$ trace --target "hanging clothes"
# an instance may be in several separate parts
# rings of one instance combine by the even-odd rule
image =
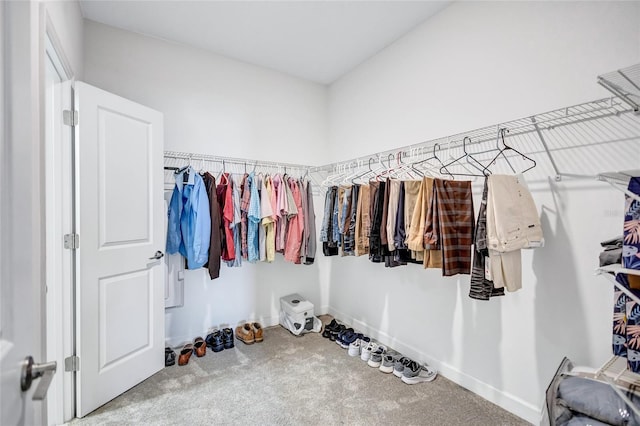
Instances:
[[[221,256],[222,260],[229,262],[234,260],[236,256],[236,252],[233,243],[233,234],[230,227],[234,218],[233,195],[233,189],[231,185],[230,177],[228,173],[224,173],[221,175],[220,182],[216,189],[216,195],[221,211],[221,216],[222,226],[224,233],[222,241],[222,251]]]
[[[241,187],[240,182],[238,182],[227,174],[227,179],[232,189],[233,220],[229,224],[227,227],[232,233],[232,239],[229,243],[233,248],[234,256],[233,260],[225,261],[229,267],[239,267],[242,265],[241,248],[241,214],[240,205]],[[223,261],[225,258],[223,255]]]
[[[344,256],[346,255],[344,245],[345,235],[348,235],[348,229],[351,219],[350,211],[351,195],[352,190],[351,186],[344,186],[339,188],[339,198],[342,204],[339,206],[340,218],[339,216],[340,243],[341,249],[342,247],[341,255]]]
[[[412,225],[406,239],[407,247],[411,250],[417,253],[422,253],[423,262],[424,268],[442,268],[442,254],[441,250],[429,250],[425,249],[424,238],[427,216],[433,197],[433,185],[434,179],[430,177],[424,177],[421,183],[413,212],[411,221]]]
[[[401,180],[400,184],[396,212],[396,216],[394,234],[394,245],[396,250],[407,250],[406,242],[405,225],[405,182]]]
[[[355,231],[355,256],[361,256],[369,253],[369,238],[371,222],[370,221],[370,187],[367,183],[359,186],[359,193]]]
[[[442,249],[442,270],[443,276],[451,276],[459,274],[471,274],[471,248],[474,225],[471,181],[454,181],[435,179],[432,201],[431,215],[428,215],[425,230],[425,249]]]
[[[341,241],[339,226],[338,227],[339,220],[338,216],[339,210],[339,190],[336,190],[333,194],[332,206],[331,225],[331,239],[337,247],[340,247]]]
[[[286,197],[284,191],[282,178],[278,173],[272,177],[273,189],[276,200],[276,207],[275,211],[276,217],[276,232],[275,245],[276,251],[282,253],[284,250],[284,239],[286,220],[285,221],[287,207],[286,206]]]
[[[304,263],[306,258],[306,251],[307,247],[306,240],[306,234],[308,226],[308,210],[307,195],[303,180],[299,178],[296,182],[301,199],[301,209],[303,216],[302,227],[302,231],[301,246],[299,256],[299,263]]]
[[[247,241],[248,235],[248,212],[250,203],[251,191],[250,184],[248,180],[249,175],[245,173],[243,176],[241,186],[241,201],[240,205],[241,209],[241,245],[242,249],[241,254],[243,259],[248,260],[248,245]]]
[[[406,244],[405,217],[405,208],[406,204],[405,199],[405,187],[406,181],[402,181],[400,186],[397,211],[396,216],[395,232],[394,237],[396,249],[394,252],[394,261],[387,266],[391,267],[402,266],[408,263],[418,263],[412,255],[412,252],[408,248]]]
[[[400,261],[399,255],[399,251],[395,250],[394,237],[394,231],[390,232],[389,229],[394,229],[398,206],[398,195],[399,182],[389,178],[386,182],[383,201],[384,202],[381,229],[381,241],[383,246],[385,267],[394,267],[406,265],[406,262]],[[394,227],[389,227],[390,219],[393,219]]]
[[[386,187],[386,182],[371,182],[370,186],[375,189],[372,193],[373,198],[371,203],[372,207],[371,225],[369,249],[369,260],[375,263],[380,263],[385,261],[385,257],[388,253],[387,247],[382,245],[381,235],[383,211],[384,209],[383,204]]]
[[[180,253],[187,261],[188,269],[196,269],[202,267],[208,260],[209,255],[208,251],[211,235],[211,222],[208,197],[203,180],[191,166],[176,175],[176,182],[169,205],[168,216],[168,225],[166,251],[170,254]]]
[[[295,263],[300,263],[300,254],[302,243],[303,235],[304,217],[302,207],[302,198],[297,183],[294,179],[289,178],[287,183],[290,190],[291,198],[295,207],[295,214],[291,214],[288,224],[285,251],[285,260]]]
[[[405,245],[411,252],[411,258],[423,262],[423,249],[418,250],[414,250],[409,247],[408,240],[411,232],[413,213],[418,200],[418,196],[422,185],[422,181],[408,180],[410,181],[404,181],[405,199],[404,214],[405,238]]]
[[[351,256],[355,255],[355,233],[357,217],[357,212],[359,196],[359,185],[353,185],[351,188],[349,207],[349,216],[348,220],[345,224],[345,235],[343,239],[343,254],[346,256]]]
[[[265,228],[262,224],[262,191],[264,182],[264,178],[261,173],[256,175],[256,181],[258,184],[258,194],[259,202],[260,216],[257,227],[258,229],[258,245],[259,261],[266,262],[266,233]]]
[[[521,176],[501,175],[489,175],[488,180],[487,221],[487,244],[489,251],[489,271],[496,288],[506,287],[507,291],[516,291],[522,287],[522,271],[520,249],[527,248],[541,247],[544,242],[541,226],[536,207],[532,197]]]
[[[488,194],[488,179],[485,178],[482,197],[477,220],[474,238],[474,245],[473,262],[469,297],[480,300],[488,300],[492,297],[500,296],[504,296],[504,287],[496,288],[493,282],[486,273],[486,261],[489,255],[486,239],[486,226],[487,220],[486,209]]]
[[[275,206],[275,195],[272,186],[272,180],[270,176],[266,176],[262,181],[261,200],[261,223],[264,230],[265,246],[265,261],[272,262],[275,260],[275,228],[276,216],[274,212]]]
[[[259,224],[261,220],[260,201],[258,190],[260,183],[254,173],[252,171],[247,179],[247,180],[251,193],[249,203],[249,208],[247,216],[248,221],[247,234],[248,261],[253,263],[258,261],[260,256],[259,249]]]
[[[305,190],[307,195],[306,199],[307,203],[307,212],[305,215],[305,241],[306,247],[304,264],[309,265],[314,263],[316,252],[316,222],[313,197],[313,189],[310,181],[305,181]]]
[[[391,253],[396,250],[395,240],[396,224],[399,200],[401,181],[395,180],[390,180],[389,185],[388,211],[387,216],[386,228],[388,249]]]
[[[337,187],[333,186],[327,190],[325,197],[323,221],[320,236],[321,241],[323,244],[323,252],[325,256],[333,256],[338,254],[338,246],[337,241],[334,240],[334,234],[333,229],[334,223],[333,216],[336,210],[334,207],[337,197]]]
[[[211,225],[208,262],[203,266],[207,268],[212,280],[219,277],[221,260],[223,236],[224,232],[222,228],[220,207],[217,198],[215,177],[206,171],[202,177],[205,186],[209,201],[209,205]]]

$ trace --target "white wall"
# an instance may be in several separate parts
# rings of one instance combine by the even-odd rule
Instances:
[[[621,234],[623,196],[602,183],[546,180],[544,176],[531,187],[541,215],[547,247],[523,253],[524,289],[487,303],[468,298],[469,277],[441,278],[440,272],[413,265],[389,270],[364,258],[332,258],[330,265],[330,311],[410,356],[437,366],[442,374],[528,420],[537,423],[544,392],[560,360],[566,355],[579,364],[598,366],[610,355],[612,292],[604,279],[593,276],[602,240]],[[596,75],[640,62],[640,3],[593,2],[456,2],[329,87],[329,137],[334,160],[345,159],[461,132],[608,96],[596,83]],[[604,155],[598,161],[578,162],[579,154],[564,156],[561,166],[568,172],[594,174],[593,164],[600,168],[627,169],[639,167],[638,139],[631,143],[600,148]],[[479,181],[473,186],[477,194],[481,190]]]
[[[325,164],[329,159],[326,147],[326,90],[324,86],[178,44],[138,35],[87,20],[85,27],[86,80],[91,84],[149,106],[163,112],[165,119],[165,149],[226,156],[298,163]]]
[[[161,111],[165,121],[165,149],[207,154],[308,164],[329,162],[326,148],[326,87],[229,59],[200,50],[143,36],[88,21],[85,25],[85,82]],[[278,254],[275,264],[245,264],[239,269],[222,266],[220,278],[210,281],[205,270],[186,271],[184,307],[167,309],[166,320],[167,340],[174,345],[204,334],[211,326],[232,325],[245,320],[258,320],[269,326],[278,323],[279,297],[295,292],[300,293],[314,304],[319,313],[328,305],[328,277],[321,280],[320,265],[325,260],[320,257],[313,266],[289,264]]]

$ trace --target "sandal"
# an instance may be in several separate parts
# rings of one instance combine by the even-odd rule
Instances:
[[[165,347],[165,367],[171,366],[175,364],[176,353],[169,347]]]
[[[206,353],[206,345],[204,339],[201,337],[197,337],[194,341],[194,351],[197,357],[201,357],[205,355]]]
[[[186,343],[182,349],[178,358],[178,365],[182,366],[188,364],[190,357],[193,352],[193,345],[190,343]]]

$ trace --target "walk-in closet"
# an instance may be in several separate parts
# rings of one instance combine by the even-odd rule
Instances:
[[[640,117],[640,1],[213,1],[30,0],[0,2],[0,171],[0,378],[0,425],[199,424],[589,425],[640,425]]]

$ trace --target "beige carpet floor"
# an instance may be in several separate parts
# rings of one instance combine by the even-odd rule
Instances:
[[[265,342],[248,345],[236,341],[235,348],[216,353],[208,350],[206,356],[199,358],[192,356],[188,365],[167,367],[156,374],[82,419],[73,420],[72,425],[123,425],[132,424],[169,425],[372,425],[524,425],[528,423],[439,375],[433,382],[407,385],[392,374],[384,374],[355,357],[349,357],[345,349],[315,333],[295,337],[283,328],[278,326],[265,328]]]

